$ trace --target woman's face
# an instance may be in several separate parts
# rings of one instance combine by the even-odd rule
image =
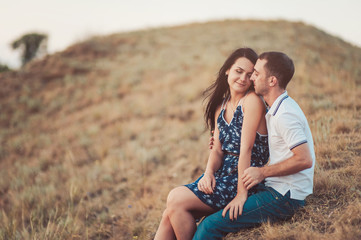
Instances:
[[[240,57],[242,58],[238,58],[235,62],[231,67],[231,68],[226,71],[226,75],[228,75],[228,83],[230,87],[231,92],[238,93],[244,93],[249,90],[250,87],[252,83],[250,79],[251,76],[253,72],[254,66],[254,65],[251,61],[244,57]]]

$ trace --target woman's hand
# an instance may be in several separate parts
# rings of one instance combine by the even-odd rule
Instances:
[[[229,214],[230,220],[236,219],[237,221],[237,217],[242,214],[243,206],[247,199],[247,194],[242,194],[244,195],[237,194],[235,198],[225,207],[222,213],[222,215],[224,218],[226,214],[229,209]]]
[[[214,174],[208,173],[204,173],[204,176],[199,180],[198,185],[198,189],[203,192],[207,194],[212,194],[216,184],[216,180],[215,179]]]

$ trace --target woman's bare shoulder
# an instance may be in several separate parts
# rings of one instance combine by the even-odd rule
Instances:
[[[254,91],[250,91],[252,92],[249,92],[246,98],[244,103],[245,107],[250,106],[252,106],[252,108],[257,108],[257,107],[262,109],[265,108],[264,102],[263,101],[259,95],[257,95]]]

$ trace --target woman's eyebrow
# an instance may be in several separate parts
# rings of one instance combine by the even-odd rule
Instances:
[[[236,67],[240,69],[243,71],[245,71],[242,67],[238,66]]]
[[[242,71],[247,72],[246,70],[239,66],[236,67],[242,70]],[[249,73],[253,72],[253,70],[250,72]]]

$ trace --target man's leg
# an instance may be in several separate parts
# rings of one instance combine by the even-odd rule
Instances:
[[[228,211],[225,218],[221,217],[223,209],[205,218],[198,227],[193,239],[195,240],[208,239],[221,239],[230,232],[237,232],[241,229],[246,228],[253,227],[268,221],[273,222],[283,220],[291,217],[298,208],[304,206],[304,201],[293,200],[289,198],[290,193],[289,192],[283,196],[273,189],[263,186],[259,186],[259,192],[249,197],[244,206],[242,215],[237,217],[239,218],[233,221],[229,219],[229,214]]]

